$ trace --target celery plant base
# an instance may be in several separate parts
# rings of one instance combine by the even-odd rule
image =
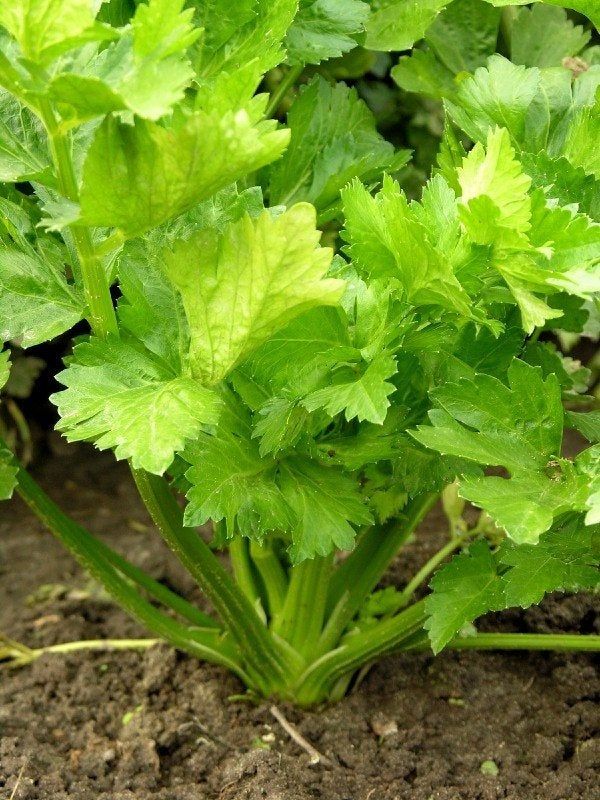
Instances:
[[[426,602],[400,592],[398,611],[361,624],[362,608],[393,556],[388,539],[384,556],[372,559],[379,565],[369,580],[355,581],[354,613],[343,623],[348,607],[345,593],[338,597],[335,575],[353,570],[351,559],[334,566],[332,559],[318,559],[292,568],[290,580],[281,575],[281,594],[273,614],[269,615],[269,597],[260,598],[258,577],[268,555],[264,548],[245,550],[247,570],[234,569],[232,576],[193,530],[182,526],[179,508],[160,479],[136,475],[138,487],[166,542],[219,608],[221,623],[149,577],[65,515],[27,473],[20,469],[18,492],[36,515],[104,589],[152,634],[151,638],[70,641],[36,649],[2,636],[0,640],[0,662],[12,666],[26,666],[45,654],[67,654],[79,651],[145,650],[161,641],[200,659],[227,667],[243,681],[252,697],[286,700],[304,708],[340,700],[367,667],[390,653],[432,650],[425,628],[428,619]],[[573,652],[600,652],[600,635],[510,633],[473,633],[453,637],[446,646],[453,650],[537,650]],[[433,502],[429,499],[415,505],[394,534],[398,548],[405,542]],[[406,586],[416,589],[418,576],[427,571],[427,563]],[[374,547],[375,535],[369,540],[363,539],[359,547]],[[249,583],[250,578],[257,581],[253,590]],[[453,549],[446,545],[439,553]],[[438,553],[431,561],[440,561]]]

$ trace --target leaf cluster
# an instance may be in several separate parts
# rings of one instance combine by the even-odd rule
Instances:
[[[478,541],[434,577],[428,608],[430,641],[439,650],[467,623],[489,610],[537,602],[547,590],[597,587],[597,526],[600,519],[599,414],[587,392],[587,372],[562,355],[549,339],[554,330],[582,333],[600,291],[600,64],[590,25],[599,23],[596,2],[531,4],[496,1],[320,0],[154,0],[130,5],[112,0],[95,14],[88,0],[18,0],[0,7],[0,337],[25,348],[54,339],[87,319],[93,330],[78,338],[57,381],[58,428],[69,441],[88,441],[151,474],[164,475],[186,495],[185,524],[218,523],[218,545],[238,538],[275,542],[291,564],[353,548],[357,532],[400,516],[406,503],[457,482],[461,496],[488,514],[503,542],[496,548]],[[437,102],[445,119],[433,173],[417,193],[411,192],[404,169],[411,155],[399,137],[384,137],[375,114],[356,88],[332,79],[338,69],[363,74],[392,63],[383,53],[408,51],[390,71],[401,92]],[[301,75],[283,121],[273,117],[265,87]],[[12,494],[17,470],[5,448],[0,451],[0,498]],[[575,458],[565,456],[564,430],[577,429],[591,445]],[[10,378],[7,349],[0,354],[0,386]]]

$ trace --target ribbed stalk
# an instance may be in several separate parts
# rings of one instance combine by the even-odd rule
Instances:
[[[288,578],[280,561],[269,542],[262,544],[251,540],[250,547],[250,556],[261,579],[267,601],[269,615],[272,619],[282,611],[288,589]]]
[[[455,638],[446,647],[450,649],[468,650],[533,650],[575,652],[600,652],[600,635],[568,634],[499,633],[498,633],[478,633],[474,635],[462,638]]]
[[[305,561],[293,567],[288,592],[280,617],[276,621],[274,628],[297,652],[306,657],[313,656],[316,644],[322,630],[326,606],[328,589],[333,557],[327,556]]]
[[[306,670],[299,680],[294,693],[297,702],[303,705],[311,705],[325,700],[337,682],[347,674],[399,648],[403,642],[408,640],[423,627],[426,617],[424,602],[420,601],[402,612],[395,617],[385,620],[366,630],[355,634],[349,635],[341,646],[323,656]]]
[[[229,542],[229,554],[236,584],[237,584],[256,610],[261,606],[261,602],[260,593],[257,587],[253,570],[253,565],[250,559],[248,543],[246,539],[242,536],[238,536]]]
[[[329,619],[317,647],[318,653],[325,653],[336,645],[347,626],[357,613],[368,596],[374,589],[381,578],[400,549],[437,500],[438,495],[433,493],[421,496],[412,501],[405,511],[402,518],[387,526],[370,528],[364,535],[353,552],[332,574],[328,595],[327,612]]]
[[[21,469],[18,474],[18,493],[36,515],[92,576],[97,579],[123,608],[152,632],[179,648],[199,658],[226,666],[237,674],[246,682],[250,677],[235,657],[235,653],[219,629],[211,630],[191,629],[162,613],[147,601],[123,578],[90,541],[90,534],[81,526],[65,515],[43,491],[28,473]]]
[[[71,230],[77,253],[84,292],[89,311],[89,322],[96,336],[104,337],[109,334],[118,335],[117,321],[107,279],[102,265],[95,251],[89,229],[85,226],[72,225]],[[40,116],[47,130],[50,150],[56,170],[60,193],[73,203],[79,203],[79,191],[72,158],[70,134],[62,132],[58,125],[50,102],[46,99],[41,99],[39,109]]]
[[[88,544],[94,548],[114,567],[121,573],[147,592],[152,598],[174,611],[193,625],[202,628],[212,628],[221,629],[217,621],[180,596],[149,576],[139,568],[129,562],[99,539],[88,533]]]
[[[194,530],[184,526],[182,512],[164,479],[138,470],[131,470],[140,494],[148,510],[166,542],[203,590],[239,647],[255,681],[260,683],[262,692],[268,695],[285,684],[292,669],[293,654],[273,637],[271,633],[261,620],[248,599],[231,578],[212,551]]]

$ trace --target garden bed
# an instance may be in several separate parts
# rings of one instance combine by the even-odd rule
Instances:
[[[271,714],[268,702],[257,706],[228,698],[243,691],[241,684],[224,671],[160,647],[145,652],[89,653],[43,657],[31,667],[0,675],[0,794],[9,798],[20,774],[13,800],[259,800],[497,800],[598,800],[600,796],[600,682],[597,658],[588,655],[448,652],[435,659],[423,654],[389,658],[370,672],[362,686],[346,700],[318,714],[280,707],[289,720],[332,764],[311,765],[307,754],[291,741]],[[70,557],[16,499],[2,509],[0,528],[0,629],[34,647],[71,639],[145,636],[144,632],[92,585]],[[53,456],[37,471],[41,484],[79,519],[155,576],[190,596],[193,586],[153,532],[125,468],[83,447]],[[526,613],[506,613],[486,622],[489,629],[600,633],[596,598],[552,598]],[[416,568],[438,544],[446,521],[431,513],[420,543],[409,545],[396,574],[401,582],[405,567]],[[386,736],[377,735],[392,722],[398,730]],[[52,584],[45,598],[38,586]]]

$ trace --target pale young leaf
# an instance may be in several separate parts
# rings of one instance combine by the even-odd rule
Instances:
[[[17,40],[25,57],[35,62],[45,64],[51,61],[62,53],[91,41],[98,41],[115,38],[118,34],[112,27],[95,22],[94,5],[90,0],[70,0],[66,3],[62,0],[12,0],[0,4],[0,24]]]
[[[320,233],[315,226],[315,210],[307,204],[297,204],[276,218],[265,212],[255,220],[247,216],[231,224],[222,235],[210,229],[199,232],[188,240],[176,243],[164,256],[166,274],[180,292],[190,327],[190,363],[193,374],[205,383],[213,386],[254,350],[298,315],[316,306],[337,304],[344,288],[343,281],[325,278],[331,259],[331,250],[318,247]]]

